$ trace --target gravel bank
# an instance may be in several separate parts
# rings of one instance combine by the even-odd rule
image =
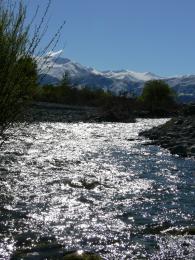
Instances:
[[[68,122],[72,123],[77,122],[125,122],[123,123],[135,122],[135,118],[129,114],[119,110],[115,111],[116,110],[110,110],[104,111],[100,109],[95,107],[81,106],[74,106],[58,104],[53,103],[41,102],[37,102],[32,105],[30,109],[26,112],[25,121],[32,122]]]
[[[195,157],[195,115],[191,115],[193,116],[182,116],[175,118],[172,119],[162,126],[156,127],[150,130],[142,132],[140,135],[142,135],[152,140],[153,140],[152,144],[159,145],[165,148],[169,149],[172,154],[177,154],[184,157],[192,156]]]

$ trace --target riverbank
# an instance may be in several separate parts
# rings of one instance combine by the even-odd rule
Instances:
[[[90,122],[119,122],[130,123],[135,122],[135,118],[129,113],[119,108],[115,109],[105,110],[105,111],[97,107],[81,106],[75,106],[44,102],[34,102],[31,106],[25,115],[25,121],[30,122],[61,122],[66,123],[85,122],[89,123]]]
[[[97,107],[65,105],[61,104],[45,102],[36,102],[31,105],[25,116],[25,121],[32,123],[37,122],[55,122],[70,123],[83,122],[88,123],[107,122],[111,122],[134,123],[136,116],[123,110],[119,107],[115,107],[108,110],[104,110]],[[159,145],[164,148],[168,149],[173,154],[177,154],[184,157],[192,156],[195,157],[195,121],[194,106],[189,106],[182,112],[182,116],[179,116],[172,119],[165,124],[146,131],[139,133],[142,135],[152,140],[152,144]],[[149,114],[144,115],[150,118]]]
[[[177,154],[181,156],[186,157],[190,156],[195,157],[195,115],[183,115],[176,118],[174,118],[169,121],[163,125],[154,128],[140,133],[140,135],[142,135],[152,140],[153,140],[152,144],[159,145],[164,148],[168,149],[173,154]]]

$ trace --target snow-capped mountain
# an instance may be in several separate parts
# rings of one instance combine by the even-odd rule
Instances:
[[[106,91],[108,90],[116,94],[128,93],[135,95],[140,95],[142,91],[144,85],[146,81],[151,80],[155,80],[159,79],[164,80],[175,90],[178,96],[180,101],[185,102],[195,102],[195,75],[189,75],[170,77],[169,78],[161,77],[152,73],[148,72],[141,73],[128,70],[112,71],[99,71],[93,68],[87,67],[80,64],[71,60],[60,56],[63,51],[51,52],[47,53],[44,57],[38,58],[39,72],[40,80],[41,84],[51,84],[55,85],[59,83],[63,76],[66,71],[70,77],[71,83],[80,87],[84,86],[88,86],[92,88],[101,88]]]

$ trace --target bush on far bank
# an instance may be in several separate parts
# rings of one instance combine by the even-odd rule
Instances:
[[[174,92],[166,82],[162,80],[151,80],[146,82],[142,92],[142,94],[139,99],[143,106],[147,109],[153,113],[159,114],[164,112],[166,115],[166,113],[175,109],[179,107],[178,106],[175,101],[175,97],[176,95]]]
[[[125,95],[121,96],[117,96],[110,92],[106,92],[102,89],[88,86],[81,88],[71,85],[69,77],[66,72],[60,84],[56,86],[50,85],[39,86],[35,95],[35,101],[49,102],[58,103],[69,105],[92,106],[101,108],[104,111],[119,111],[128,114],[128,113],[137,117],[147,117],[156,116],[161,117],[173,115],[177,114],[180,107],[175,103],[174,94],[169,86],[165,82],[161,81],[150,81],[146,83],[142,93],[141,97],[134,97],[136,96],[130,98]]]

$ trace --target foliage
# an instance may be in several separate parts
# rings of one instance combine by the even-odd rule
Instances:
[[[71,80],[69,74],[65,72],[59,85],[56,86],[50,85],[39,86],[36,93],[35,97],[35,101],[50,102],[65,104],[70,105],[74,105],[95,106],[104,106],[111,102],[110,101],[114,99],[114,96],[109,92],[104,92],[102,89],[98,88],[95,89],[89,86],[87,86],[80,88],[71,84]]]
[[[0,2],[0,71],[0,134],[2,135],[5,129],[8,128],[13,121],[17,120],[27,101],[32,93],[32,87],[36,85],[36,65],[32,58],[25,52],[26,47],[28,39],[27,38],[27,34],[28,28],[24,29],[25,10],[22,5],[20,5],[17,13],[13,13],[13,11],[9,9],[6,9],[2,2]]]
[[[0,3],[0,137],[2,138],[6,130],[7,129],[22,116],[23,111],[35,92],[37,77],[37,71],[36,60],[34,56],[40,43],[42,38],[46,32],[47,25],[45,22],[46,17],[51,1],[48,1],[48,5],[46,6],[44,14],[42,15],[40,24],[33,27],[33,23],[38,13],[38,9],[29,25],[26,21],[27,10],[22,0],[18,1],[14,0],[1,0]],[[49,48],[55,47],[58,42],[60,33],[62,25],[45,48],[38,51],[39,55],[43,55]]]
[[[158,108],[159,109],[170,107],[173,105],[174,105],[174,93],[171,89],[167,83],[161,80],[153,80],[146,82],[141,96],[141,99],[147,107],[153,111],[153,110]]]
[[[106,92],[99,88],[100,89],[90,86],[83,87],[75,86],[71,84],[69,75],[65,73],[61,83],[57,86],[50,85],[40,86],[37,88],[38,90],[35,97],[35,101],[59,103],[67,105],[86,106],[92,106],[99,107],[103,111],[108,112],[111,114],[115,114],[120,117],[130,115],[140,117],[142,117],[159,116],[157,117],[173,115],[177,114],[179,110],[179,106],[175,104],[174,99],[174,94],[167,84],[163,82],[159,81],[153,81],[147,82],[142,95],[139,99],[135,97],[130,98],[126,95],[117,96],[110,92]]]
[[[1,130],[0,135],[2,136],[4,131],[14,122],[20,119],[22,113],[28,103],[32,98],[32,96],[36,87],[37,76],[36,67],[36,63],[30,58],[21,58],[13,62],[11,66],[4,66],[4,70],[0,70],[0,122]],[[5,64],[7,64],[6,61],[8,60],[4,60]],[[2,62],[3,59],[0,58]]]
[[[77,87],[65,84],[61,85],[61,84],[57,86],[49,85],[39,86],[35,98],[36,101],[49,102],[59,103],[63,104],[72,105],[96,106],[102,106],[107,105],[110,101],[110,100],[114,98],[111,94],[112,93],[107,93],[100,89],[93,90],[88,87],[84,87],[80,89],[77,88]]]

